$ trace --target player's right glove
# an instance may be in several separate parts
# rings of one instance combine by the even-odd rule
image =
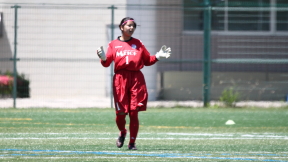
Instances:
[[[171,54],[171,49],[169,46],[167,49],[166,45],[163,45],[160,50],[160,51],[155,54],[157,55],[155,55],[158,60],[160,60],[162,58],[169,58]]]
[[[100,46],[97,50],[97,54],[100,59],[104,61],[106,61],[106,57],[105,53],[103,49],[103,46]]]

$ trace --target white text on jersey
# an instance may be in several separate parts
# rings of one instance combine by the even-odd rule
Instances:
[[[130,55],[134,55],[134,56],[138,53],[134,50],[123,50],[125,51],[118,51],[120,52],[117,51],[116,53],[116,57]]]

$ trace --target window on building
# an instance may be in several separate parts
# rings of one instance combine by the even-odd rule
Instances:
[[[203,0],[184,0],[184,30],[195,30],[193,31],[202,30],[203,28],[203,20],[204,16],[203,15]],[[223,30],[224,28],[224,11],[212,11],[212,15],[211,26],[212,30]],[[211,3],[214,5],[220,5],[224,3],[218,0],[211,0]]]
[[[257,31],[268,32],[272,30],[281,31],[288,31],[288,0],[210,0],[212,8],[212,13],[211,26],[212,30],[217,31]],[[183,0],[184,10],[184,30],[197,31],[203,30],[203,0]]]
[[[230,9],[235,8],[232,10],[228,10],[228,31],[269,31],[270,29],[270,10],[269,6],[270,4],[270,0],[241,0],[239,3],[239,0],[227,0],[226,4]]]
[[[277,23],[276,27],[277,31],[288,31],[288,1],[286,0],[277,0]]]

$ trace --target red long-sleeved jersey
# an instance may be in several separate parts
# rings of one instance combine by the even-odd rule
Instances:
[[[119,38],[114,40],[109,43],[108,49],[106,55],[106,61],[101,60],[101,64],[105,67],[109,67],[113,60],[115,63],[114,73],[120,70],[122,70],[139,71],[141,69],[145,66],[149,66],[154,64],[158,61],[157,60],[155,56],[150,56],[150,54],[140,40],[139,40],[135,38],[131,37],[131,39],[127,41],[123,41],[119,40]]]

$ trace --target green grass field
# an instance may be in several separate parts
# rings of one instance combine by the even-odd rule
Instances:
[[[257,161],[288,162],[288,108],[282,108],[259,109],[245,108],[239,109],[225,108],[214,109],[208,108],[153,108],[139,114],[140,122],[140,129],[137,141],[138,151],[132,151],[127,149],[128,139],[123,147],[119,149],[115,145],[118,133],[114,120],[115,116],[113,109],[1,109],[0,118],[0,161],[25,161],[29,162],[50,161],[118,161],[232,161]],[[237,124],[231,125],[225,125],[226,120],[232,120]]]

